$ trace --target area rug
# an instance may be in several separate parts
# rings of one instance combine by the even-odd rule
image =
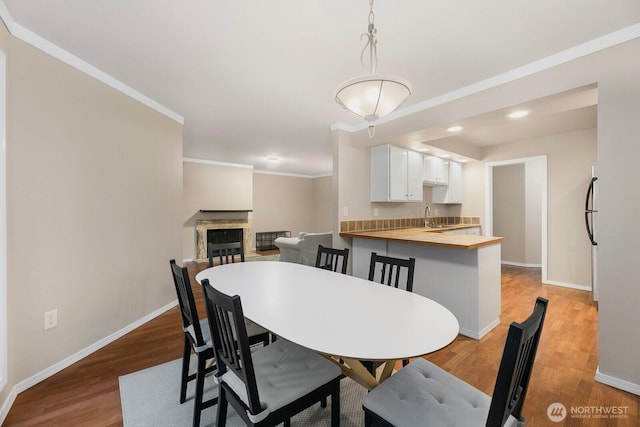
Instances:
[[[181,359],[173,361],[119,377],[119,381],[124,427],[138,427],[155,426],[172,427],[191,426],[193,417],[193,384],[189,385],[186,403],[179,404],[179,386]],[[341,382],[341,426],[364,426],[364,416],[361,403],[367,391],[349,378],[344,378]],[[292,426],[330,426],[330,398],[326,409],[317,404],[297,415],[291,419]],[[216,407],[214,406],[202,412],[201,426],[215,426]],[[205,400],[217,395],[217,388],[211,375],[205,378]],[[227,425],[233,427],[246,425],[229,404]]]
[[[274,254],[270,255],[261,255],[249,256],[245,257],[245,261],[279,261],[280,257],[280,254]]]

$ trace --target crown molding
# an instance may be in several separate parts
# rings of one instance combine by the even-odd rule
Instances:
[[[253,166],[244,164],[232,163],[202,159],[190,158],[183,158],[183,162],[190,163],[194,163],[211,165],[220,166],[233,167],[253,169]]]
[[[280,172],[270,171],[258,170],[254,170],[254,173],[257,174],[273,175],[293,177],[312,179],[325,177],[332,176],[332,174],[310,175],[299,174],[291,173]]]

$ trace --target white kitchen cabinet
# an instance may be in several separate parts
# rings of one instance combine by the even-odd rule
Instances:
[[[414,201],[419,202],[423,201],[423,154],[388,144],[371,148],[371,202],[401,202]]]
[[[424,156],[424,171],[423,184],[426,186],[432,186],[447,185],[449,178],[449,162],[437,157],[431,156]]]
[[[467,228],[467,235],[474,235],[478,236],[482,235],[481,232],[481,227],[479,226],[477,227],[475,227]]]
[[[480,226],[476,226],[478,227],[473,227],[460,229],[448,230],[443,232],[442,234],[447,234],[466,235],[473,235],[480,236],[481,234],[481,230]]]
[[[449,179],[447,187],[443,186],[434,187],[432,193],[432,203],[441,204],[462,204],[462,166],[459,162],[448,161]]]
[[[455,229],[453,230],[447,230],[443,232],[442,233],[442,234],[453,235],[467,235],[467,230],[465,229]]]

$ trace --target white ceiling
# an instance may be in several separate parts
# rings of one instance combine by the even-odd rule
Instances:
[[[184,157],[253,165],[258,170],[317,176],[331,173],[331,126],[362,133],[362,121],[339,107],[332,98],[335,87],[341,82],[363,72],[359,57],[363,44],[359,36],[366,31],[369,2],[362,0],[280,0],[276,2],[237,0],[135,0],[88,1],[84,0],[4,0],[0,13],[14,35],[27,34],[23,38],[40,37],[98,69],[184,118]],[[469,1],[379,0],[373,5],[378,33],[379,72],[407,77],[413,87],[413,94],[395,115],[400,116],[426,108],[482,81],[489,90],[492,80],[520,68],[569,52],[580,52],[580,47],[632,27],[636,39],[640,21],[640,0],[497,0]],[[533,113],[525,121],[506,123],[503,109],[461,120],[466,130],[452,137],[442,133],[448,122],[400,131],[421,137],[420,143],[442,145],[443,140],[454,138],[468,144],[484,146],[596,125],[596,91],[592,85],[583,90],[528,103]],[[362,144],[371,145],[394,141],[393,137],[384,133]],[[273,165],[265,159],[276,156],[283,161]],[[567,100],[571,107],[561,106]]]

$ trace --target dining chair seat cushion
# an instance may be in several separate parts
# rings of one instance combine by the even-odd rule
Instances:
[[[208,318],[200,319],[200,326],[203,338],[205,345],[201,348],[196,348],[193,350],[198,353],[202,351],[207,348],[212,348],[212,340],[208,320]],[[247,331],[247,335],[250,337],[261,335],[268,332],[267,330],[247,319],[245,320]],[[194,337],[193,341],[195,342],[195,335],[192,325],[185,329],[193,337]]]
[[[485,426],[491,402],[491,397],[435,365],[419,357],[401,369],[365,396],[363,407],[381,416],[392,425],[402,426],[459,427]],[[516,426],[516,420],[511,415],[504,426]]]
[[[313,351],[283,339],[279,339],[267,346],[252,353],[252,358],[260,401],[263,411],[258,414],[248,414],[257,423],[278,409],[340,376],[342,371],[333,363]],[[245,385],[232,371],[227,371],[221,378],[244,402],[248,403]]]
[[[207,348],[212,348],[212,340],[209,326],[208,319],[200,319],[199,324],[200,322],[200,327],[203,340],[205,344],[199,348],[194,348],[194,352],[199,353],[203,351]],[[189,325],[185,330],[192,337],[192,341],[195,342],[195,334],[193,326]]]

